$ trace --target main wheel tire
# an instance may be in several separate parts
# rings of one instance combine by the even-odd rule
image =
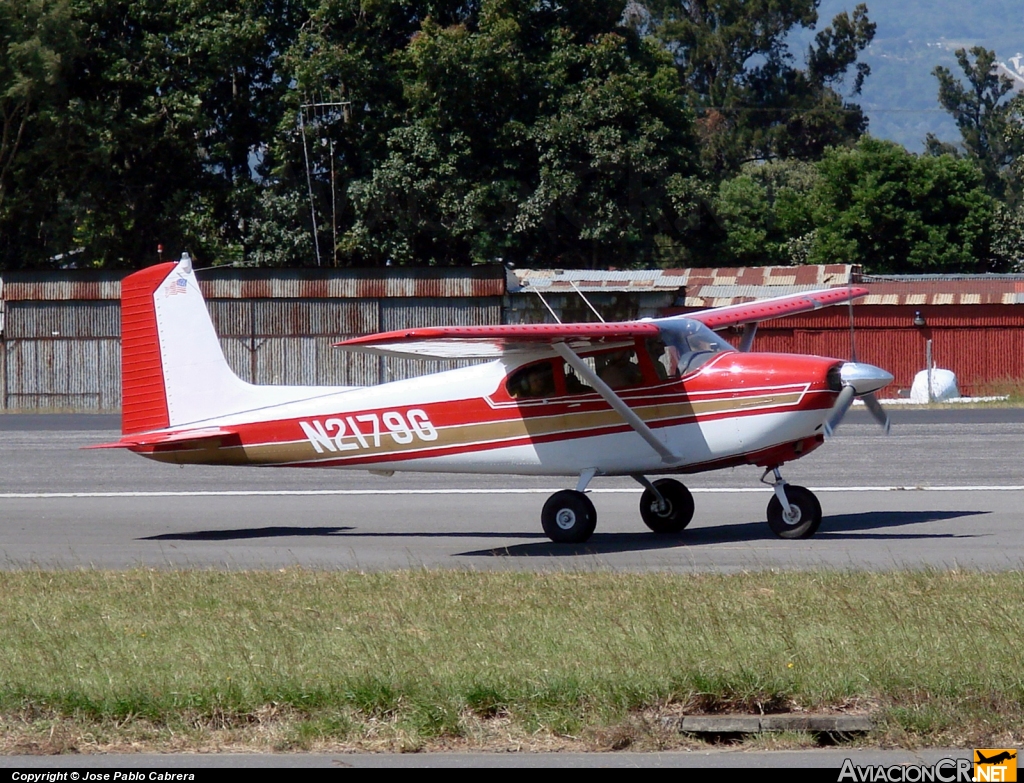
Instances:
[[[644,490],[640,503],[640,512],[644,522],[656,534],[671,534],[681,532],[691,522],[695,508],[694,501],[690,492],[683,484],[673,479],[662,479],[652,483],[665,499],[665,507],[659,509],[659,502],[656,494],[649,489]]]
[[[551,496],[544,505],[541,517],[544,532],[555,543],[582,543],[589,539],[595,529],[597,517],[594,505],[584,493],[573,490],[562,490]]]
[[[795,519],[787,520],[777,496],[773,496],[767,507],[767,520],[772,532],[783,539],[801,539],[813,536],[822,521],[822,511],[819,501],[813,493],[802,486],[786,485],[785,492],[790,504],[796,507],[797,513]]]

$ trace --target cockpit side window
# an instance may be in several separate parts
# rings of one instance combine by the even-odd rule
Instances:
[[[667,380],[678,376],[678,354],[674,351],[670,351],[664,342],[659,337],[645,340],[645,347],[650,358],[656,374],[659,380]]]
[[[586,382],[572,366],[567,363],[563,363],[563,370],[567,395],[593,393],[594,389]],[[591,371],[596,371],[594,356],[582,357],[582,361],[589,367]]]
[[[554,368],[552,362],[543,362],[524,367],[511,374],[506,383],[506,389],[511,397],[517,399],[542,398],[554,396],[556,389],[554,377]]]

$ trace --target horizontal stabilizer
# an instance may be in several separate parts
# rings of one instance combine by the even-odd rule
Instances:
[[[167,432],[143,433],[123,437],[120,441],[110,443],[94,445],[83,447],[89,449],[120,448],[129,448],[175,444],[179,443],[209,441],[238,435],[235,430],[216,427],[210,427],[169,433]]]

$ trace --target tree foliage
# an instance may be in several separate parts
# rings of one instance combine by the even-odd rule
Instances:
[[[724,239],[714,247],[705,263],[716,266],[786,264],[808,261],[795,248],[795,244],[813,230],[811,193],[819,178],[818,168],[814,163],[799,161],[777,161],[764,164],[747,164],[738,176],[720,182],[715,200],[715,213],[724,230]]]
[[[612,264],[649,255],[656,233],[673,229],[664,194],[667,180],[688,174],[693,147],[689,120],[677,91],[674,68],[658,49],[623,27],[600,33],[615,17],[612,3],[595,3],[574,12],[524,2],[484,3],[478,27],[424,25],[403,55],[406,109],[402,122],[387,136],[387,155],[370,177],[356,179],[350,187],[356,219],[345,239],[347,251],[376,264],[387,258],[406,264],[418,258],[438,263],[462,263],[500,258],[517,263],[553,263],[570,266]]]
[[[820,31],[806,53],[804,68],[797,68],[785,40],[794,28],[811,28],[817,23],[819,0],[653,0],[646,4],[654,33],[674,55],[688,99],[698,110],[705,168],[715,175],[733,172],[745,161],[793,158],[807,160],[819,157],[828,146],[854,142],[867,128],[867,120],[859,106],[845,101],[839,90],[851,69],[855,70],[849,92],[856,96],[870,70],[856,59],[874,37],[875,27],[868,19],[866,5],[858,5],[852,15],[845,12],[835,17],[831,25]]]
[[[1020,199],[1024,177],[1024,98],[1013,99],[991,69],[994,55],[981,49],[958,53],[966,82],[939,68],[940,101],[960,123],[964,153],[931,141],[933,156],[921,158],[863,136],[867,119],[853,101],[869,71],[858,59],[876,32],[864,5],[834,17],[799,57],[786,44],[792,31],[817,26],[819,0],[594,0],[570,4],[510,0],[8,0],[0,6],[0,261],[4,268],[74,265],[134,267],[187,249],[202,262],[277,265],[458,264],[497,260],[532,266],[724,265],[848,261],[877,272],[1009,269],[1024,246]]]
[[[80,50],[77,25],[67,0],[9,0],[0,5],[0,245],[7,244],[12,234],[20,234],[30,242],[39,243],[46,240],[41,235],[40,214],[55,197],[60,178],[56,166],[61,156],[60,120],[66,95],[66,78],[71,63]]]
[[[980,165],[988,191],[998,198],[1019,189],[1019,178],[1015,179],[1011,166],[1024,150],[1024,142],[1012,130],[1015,112],[1019,121],[1019,103],[1015,103],[1007,97],[1013,89],[1013,80],[995,70],[996,57],[995,52],[974,46],[969,53],[963,48],[956,50],[957,61],[967,81],[966,85],[943,66],[936,67],[933,72],[939,82],[938,100],[944,109],[951,114],[960,130],[963,148]],[[925,143],[929,151],[938,154],[952,151],[951,147],[929,133]]]
[[[982,174],[972,162],[948,156],[915,156],[894,143],[865,138],[853,149],[831,150],[819,164],[820,179],[811,194],[814,211],[815,232],[808,259],[813,263],[860,263],[871,273],[917,272],[922,273],[995,271],[991,251],[995,202],[984,190]]]

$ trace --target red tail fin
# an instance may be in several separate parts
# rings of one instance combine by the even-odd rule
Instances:
[[[122,377],[122,431],[124,435],[164,428],[170,424],[153,294],[175,266],[174,262],[167,262],[136,272],[122,281],[121,293]]]

